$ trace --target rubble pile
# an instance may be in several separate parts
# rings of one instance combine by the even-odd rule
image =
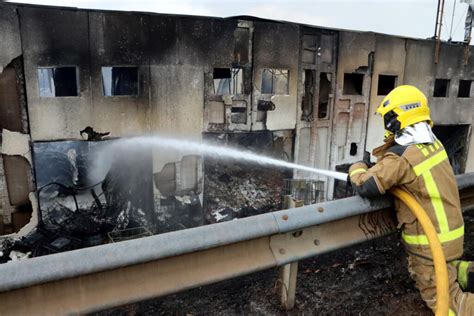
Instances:
[[[23,237],[14,239],[10,238],[0,242],[1,251],[0,258],[0,263],[25,259],[31,257],[36,257],[71,250],[102,244],[106,239],[107,233],[115,229],[118,225],[119,217],[115,214],[111,214],[105,205],[101,202],[94,201],[91,195],[88,197],[86,193],[75,196],[77,203],[77,207],[71,196],[59,196],[57,191],[41,194],[41,213],[42,219],[35,229],[27,235]]]
[[[212,223],[231,220],[235,218],[240,218],[259,214],[274,211],[281,209],[281,195],[283,183],[283,179],[290,177],[289,171],[276,168],[250,164],[234,161],[226,161],[210,159],[206,159],[204,163],[205,172],[204,187],[204,206],[207,221]]]
[[[203,209],[201,203],[200,195],[192,192],[188,195],[173,195],[168,197],[164,197],[155,200],[155,209],[154,213],[156,225],[155,226],[155,233],[164,233],[184,229],[190,228],[203,225]]]
[[[41,220],[35,229],[27,235],[20,238],[0,240],[0,263],[12,260],[18,260],[97,245],[108,242],[108,233],[140,227],[153,228],[153,213],[151,177],[151,163],[146,155],[135,153],[128,155],[121,155],[114,160],[104,180],[92,185],[87,177],[87,168],[76,167],[82,165],[77,161],[85,161],[87,151],[82,148],[80,142],[66,144],[59,144],[55,147],[51,146],[45,148],[36,156],[44,168],[38,171],[39,187],[38,191]],[[60,155],[64,147],[68,148],[68,155]],[[76,152],[83,152],[79,156]]]

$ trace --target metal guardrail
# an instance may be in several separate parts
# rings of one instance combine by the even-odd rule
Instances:
[[[259,215],[238,220],[167,233],[140,239],[88,248],[0,265],[0,314],[51,314],[84,313],[151,298],[285,264],[382,236],[394,231],[396,226],[392,213],[393,200],[387,196],[369,200],[357,196],[349,198]],[[474,209],[474,173],[457,176],[463,208]]]

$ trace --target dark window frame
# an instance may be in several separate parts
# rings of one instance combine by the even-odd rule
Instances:
[[[261,87],[261,94],[276,95],[289,96],[290,94],[290,69],[276,68],[263,68],[262,71],[261,84],[260,89]],[[276,76],[281,76],[286,77],[286,89],[285,93],[277,93],[274,82]],[[266,90],[269,88],[265,87],[264,78],[267,71],[271,76],[271,83],[270,90]],[[286,71],[286,74],[282,73]],[[276,73],[276,72],[281,72],[277,74]]]
[[[361,73],[356,73],[352,72],[354,73],[344,73],[343,82],[343,95],[358,95],[363,96],[364,94],[364,86],[365,74]],[[349,91],[349,86],[355,90],[353,91]],[[353,78],[350,80],[349,82],[349,78]],[[350,86],[349,83],[353,83]],[[357,79],[357,81],[355,80],[353,79]]]
[[[80,97],[80,84],[79,67],[76,65],[58,65],[56,66],[38,66],[37,68],[38,90],[38,94],[40,98],[75,98]],[[74,68],[75,72],[75,76],[74,77],[76,89],[75,90],[75,94],[64,95],[60,94],[61,95],[56,95],[56,85],[50,87],[50,91],[52,94],[54,90],[54,95],[41,94],[44,89],[42,87],[42,83],[45,80],[41,78],[43,70],[54,69],[60,69],[62,68]]]
[[[471,98],[471,96],[472,84],[473,80],[465,79],[460,79],[459,82],[458,89],[458,93],[457,97],[460,98]],[[462,87],[464,83],[468,84],[467,90],[466,91],[464,87]],[[467,91],[467,94],[463,93]]]
[[[101,66],[101,72],[102,92],[102,96],[105,97],[116,97],[135,98],[140,96],[140,73],[139,68],[141,68],[137,65],[115,65],[111,66],[110,64],[109,66],[103,65],[105,66]],[[107,94],[104,79],[104,69],[105,69],[109,68],[112,73],[114,68],[131,68],[136,69],[136,87],[134,88],[136,93],[134,94],[112,94],[112,85],[110,88],[110,94]],[[112,74],[111,75],[111,79],[110,79],[112,82]]]
[[[435,78],[435,82],[433,88],[433,97],[436,98],[449,98],[450,92],[451,79],[439,78]]]
[[[380,96],[384,96],[386,95],[397,86],[398,82],[398,75],[380,74],[378,75],[377,88],[377,95]],[[391,87],[392,88],[387,88],[386,89],[385,84],[392,86]],[[383,82],[384,86],[381,86],[381,81]],[[393,86],[392,82],[388,82],[389,80],[392,81],[393,79]]]
[[[319,95],[318,100],[318,115],[317,113],[318,120],[329,120],[330,116],[331,107],[332,99],[331,95],[333,94],[333,77],[334,79],[333,73],[329,72],[319,72],[319,84],[318,91]],[[323,79],[328,83],[323,88]],[[329,89],[325,91],[323,89],[325,87]],[[323,96],[325,101],[323,103]]]
[[[244,84],[245,80],[245,70],[241,67],[215,67],[213,70],[213,74],[212,81],[213,89],[212,94],[222,96],[227,95],[240,95],[245,94]],[[216,80],[221,80],[223,79],[229,79],[227,81],[228,89],[228,93],[224,92],[219,94],[220,83],[216,88]],[[227,84],[224,81],[223,84]],[[226,74],[228,71],[228,75]]]

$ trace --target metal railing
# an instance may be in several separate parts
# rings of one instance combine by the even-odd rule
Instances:
[[[393,199],[387,196],[369,200],[356,196],[348,198],[264,214],[233,221],[204,226],[138,239],[77,250],[0,265],[0,314],[57,314],[89,312],[160,296],[281,265],[379,237],[395,231],[396,225],[392,217]],[[463,208],[474,209],[474,173],[457,176]]]

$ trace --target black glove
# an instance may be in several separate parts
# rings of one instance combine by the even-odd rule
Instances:
[[[371,154],[367,151],[365,151],[363,156],[363,160],[361,162],[365,163],[366,164],[368,168],[370,168],[374,166],[374,162],[373,164],[370,160]]]

